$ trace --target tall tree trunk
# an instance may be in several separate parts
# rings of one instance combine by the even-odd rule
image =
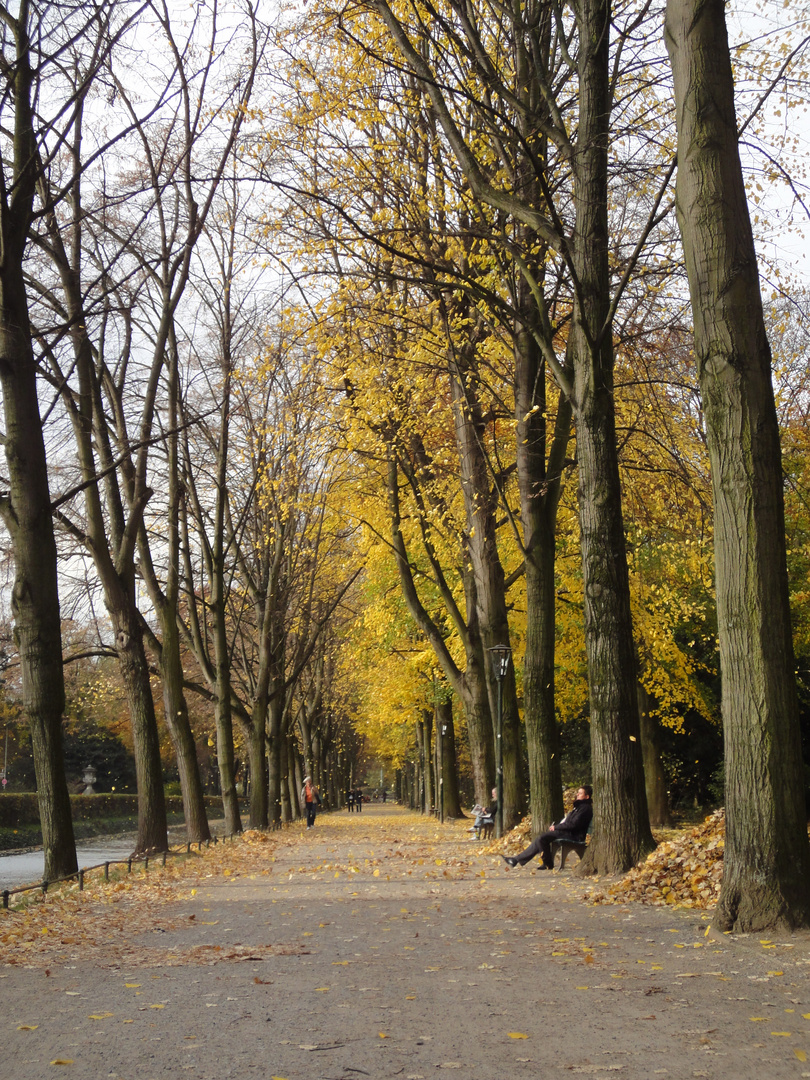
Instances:
[[[268,789],[265,722],[258,723],[256,717],[252,717],[248,730],[248,751],[250,771],[250,794],[249,827],[253,829],[267,828],[268,822]]]
[[[165,851],[168,846],[167,825],[158,729],[152,694],[150,677],[138,611],[119,594],[116,602],[108,604],[115,634],[115,640],[120,670],[127,700],[132,731],[138,794],[138,832],[136,846],[138,852]]]
[[[203,787],[197,760],[196,746],[191,728],[183,685],[183,673],[176,622],[171,625],[163,624],[163,629],[159,663],[163,692],[164,712],[175,752],[183,802],[187,841],[202,842],[210,839],[211,835],[204,802]]]
[[[8,173],[0,197],[0,372],[5,424],[3,441],[8,473],[8,492],[0,500],[0,511],[11,538],[14,560],[14,582],[11,599],[15,639],[19,651],[23,686],[23,705],[31,730],[45,861],[44,875],[47,880],[75,872],[77,865],[69,796],[63,765],[62,720],[65,699],[56,553],[43,433],[37,393],[36,373],[23,265],[31,222],[39,159],[31,104],[33,79],[28,28],[31,9],[26,0],[17,7],[17,20],[6,11],[5,20],[14,38],[15,66],[6,75],[14,105],[14,141]]]
[[[421,731],[422,735],[422,770],[424,789],[424,798],[423,813],[430,814],[436,805],[436,798],[433,783],[434,776],[433,761],[433,717],[432,710],[422,709]]]
[[[281,766],[283,705],[281,680],[274,679],[274,692],[270,701],[268,720],[268,793],[269,821],[273,826],[281,823],[281,782],[282,770]]]
[[[574,166],[575,177],[574,200],[576,219],[572,247],[578,294],[570,334],[574,371],[574,410],[579,468],[579,497],[584,586],[585,629],[588,666],[595,819],[594,837],[578,869],[582,873],[617,873],[628,869],[654,848],[646,805],[636,693],[636,673],[615,427],[613,371],[614,365],[610,302],[607,195],[610,100],[609,54],[611,9],[610,0],[576,0],[575,11],[579,33],[579,127]]]
[[[12,541],[15,573],[11,599],[15,641],[20,655],[24,712],[30,725],[45,862],[44,878],[50,880],[76,872],[77,863],[71,810],[63,759],[62,722],[65,700],[56,553],[43,436],[36,389],[35,365],[30,343],[27,306],[21,271],[14,254],[4,205],[0,222],[4,227],[0,265],[0,373],[5,421],[4,444],[8,473],[9,492],[0,502],[0,510]],[[20,258],[25,236],[18,237]]]
[[[537,346],[528,331],[519,332],[515,341],[515,377],[516,455],[524,549],[527,617],[523,677],[523,689],[533,836],[537,836],[564,814],[559,735],[555,705],[555,578],[556,524],[563,466],[571,422],[571,407],[567,399],[560,395],[555,430],[547,470],[546,463],[546,401],[544,372]]]
[[[651,715],[652,699],[639,681],[637,691],[640,725],[640,731],[647,802],[651,826],[668,828],[672,825],[666,781],[660,750],[659,726]]]
[[[218,663],[217,668],[218,673],[215,706],[215,714],[217,757],[220,787],[225,824],[225,834],[230,836],[241,832],[241,819],[236,791],[235,770],[235,759],[233,735],[233,723],[230,699],[230,681],[228,672],[224,672]]]
[[[163,690],[164,714],[175,752],[183,802],[187,840],[193,842],[210,841],[211,835],[205,809],[202,783],[184,689],[184,679],[178,622],[180,586],[180,503],[183,497],[179,457],[179,360],[176,340],[173,332],[170,337],[168,440],[167,445],[168,509],[166,525],[167,568],[165,586],[161,588],[153,566],[147,533],[142,523],[139,532],[139,543],[141,570],[160,626],[161,640],[152,642],[159,666]]]
[[[810,926],[810,864],[786,566],[781,456],[771,377],[771,356],[763,318],[756,259],[738,149],[732,74],[723,0],[668,0],[666,20],[666,39],[674,77],[678,138],[677,213],[683,241],[695,324],[695,347],[711,462],[715,512],[715,563],[726,769],[726,832],[723,885],[714,923],[720,929],[747,932]]]
[[[459,455],[461,482],[467,520],[466,544],[474,574],[479,627],[484,650],[510,643],[504,574],[497,547],[496,526],[497,502],[483,450],[484,423],[478,398],[474,362],[466,353],[474,351],[471,345],[454,352],[450,370],[454,425]],[[502,680],[503,823],[505,831],[514,826],[526,809],[524,770],[514,665],[510,663]],[[492,728],[492,741],[496,743],[498,686],[488,662],[486,670]]]
[[[454,819],[463,817],[460,802],[458,784],[458,772],[453,713],[453,703],[450,697],[439,699],[436,709],[436,718],[437,730],[441,730],[440,746],[441,750],[441,772],[443,799],[443,812],[445,817]]]
[[[452,596],[444,589],[445,603],[464,643],[466,670],[461,672],[448,649],[443,633],[430,616],[419,598],[400,525],[399,484],[398,460],[393,446],[389,446],[388,481],[392,542],[404,596],[410,613],[432,647],[445,676],[461,702],[466,714],[469,744],[476,800],[483,804],[488,802],[494,779],[493,729],[488,697],[484,653],[479,626],[474,574],[465,567],[462,571],[465,591],[466,620],[462,617]]]

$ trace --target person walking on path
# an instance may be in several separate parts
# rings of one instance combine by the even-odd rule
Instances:
[[[363,793],[361,788],[356,788],[354,795],[354,799],[357,812],[362,812],[363,804]]]
[[[308,830],[314,826],[316,813],[320,798],[317,787],[312,781],[311,777],[307,776],[304,780],[301,794],[304,805],[307,827]]]
[[[525,849],[516,856],[501,856],[507,864],[512,867],[525,865],[540,853],[542,857],[542,869],[551,870],[553,866],[552,842],[561,840],[584,841],[593,815],[592,787],[585,785],[578,790],[572,809],[559,823],[552,824],[548,830],[539,836]]]

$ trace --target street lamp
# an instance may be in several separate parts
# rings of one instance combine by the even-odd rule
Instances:
[[[506,645],[499,645],[487,650],[492,656],[493,671],[497,684],[497,723],[496,746],[496,775],[497,797],[496,838],[502,837],[503,833],[503,755],[502,732],[502,716],[503,680],[508,670],[511,654],[511,648]]]
[[[7,771],[8,751],[8,723],[5,726],[5,749],[4,766],[2,772],[2,785],[4,792],[8,783]]]
[[[439,799],[440,821],[443,825],[444,817],[443,777],[443,763],[444,741],[447,731],[447,725],[441,722],[439,725]]]

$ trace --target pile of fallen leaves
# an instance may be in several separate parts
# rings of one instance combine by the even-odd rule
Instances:
[[[634,901],[660,906],[668,905],[702,909],[715,907],[722,883],[725,830],[724,809],[719,809],[706,818],[703,824],[671,840],[661,843],[648,857],[604,893],[595,893],[590,897],[595,903],[622,903]]]

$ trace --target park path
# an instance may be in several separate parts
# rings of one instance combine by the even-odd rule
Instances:
[[[706,936],[706,914],[645,907],[593,905],[585,901],[587,886],[571,874],[512,869],[472,840],[463,823],[438,824],[394,806],[370,804],[361,815],[325,814],[309,833],[297,827],[214,850],[147,881],[98,885],[79,897],[55,899],[0,919],[0,1076],[26,1080],[65,1075],[83,1080],[154,1080],[231,1077],[291,1080],[456,1077],[462,1080],[615,1075],[622,1080],[700,1077],[722,1080],[810,1077],[810,950],[807,939],[718,941]]]

